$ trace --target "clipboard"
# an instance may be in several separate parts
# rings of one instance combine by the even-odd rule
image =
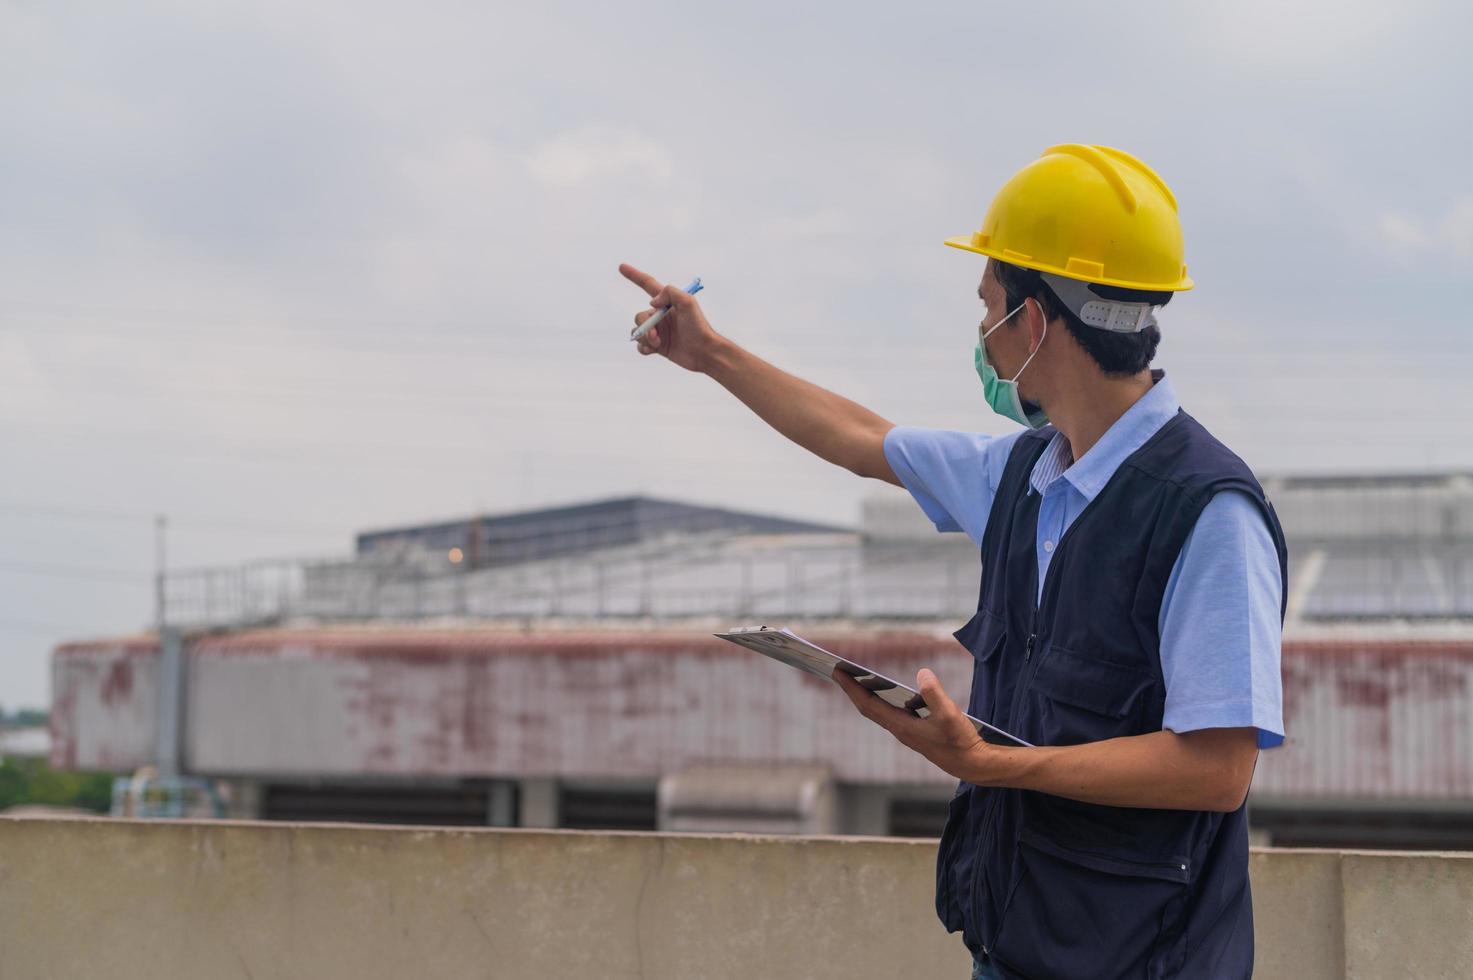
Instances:
[[[811,643],[787,629],[763,626],[735,629],[713,635],[834,683],[832,672],[836,667],[851,675],[862,685],[893,706],[907,710],[918,717],[925,718],[929,712],[920,693],[911,687]],[[975,717],[966,715],[984,741],[997,745],[1032,747],[1030,743]]]

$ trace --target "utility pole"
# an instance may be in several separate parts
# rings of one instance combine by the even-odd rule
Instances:
[[[156,622],[160,648],[158,682],[155,755],[156,768],[161,777],[170,778],[181,773],[184,693],[183,676],[185,667],[182,637],[178,629],[168,626],[165,594],[166,564],[165,538],[167,525],[167,516],[160,514],[155,517],[156,545],[156,565],[155,582]]]
[[[155,518],[156,567],[155,574],[155,625],[161,635],[166,622],[165,597],[166,544],[167,517],[159,513]]]

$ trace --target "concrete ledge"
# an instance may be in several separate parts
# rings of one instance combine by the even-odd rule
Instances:
[[[262,823],[0,820],[0,977],[106,977],[116,980],[218,977],[311,978],[695,978],[967,976],[970,959],[955,937],[946,936],[931,910],[935,842],[525,831],[380,828]],[[903,942],[873,943],[886,933],[905,937]]]
[[[95,975],[124,980],[311,977],[323,980],[419,977],[778,978],[967,977],[970,961],[957,936],[946,935],[932,913],[934,841],[374,827],[320,824],[0,819],[0,978],[65,978]],[[1259,940],[1257,976],[1292,978],[1473,975],[1473,856],[1260,850],[1251,857]]]

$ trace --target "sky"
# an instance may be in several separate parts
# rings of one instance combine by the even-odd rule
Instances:
[[[676,283],[703,277],[702,305],[717,330],[785,369],[852,398],[897,423],[1004,433],[1012,424],[988,413],[972,364],[982,259],[940,244],[976,228],[996,187],[1055,142],[1118,145],[1154,166],[1178,197],[1194,289],[1163,310],[1160,357],[1186,407],[1262,473],[1473,470],[1473,127],[1469,123],[1471,14],[1454,3],[1246,0],[1231,3],[566,3],[52,3],[0,0],[0,444],[0,707],[47,704],[49,651],[60,641],[135,631],[151,622],[156,515],[167,515],[166,558],[170,568],[225,566],[256,559],[346,554],[356,530],[638,493],[824,520],[855,520],[869,484],[779,438],[710,380],[636,353],[626,335],[644,296],[616,274],[622,260]]]

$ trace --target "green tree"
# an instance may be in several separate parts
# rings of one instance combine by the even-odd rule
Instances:
[[[107,812],[110,807],[113,775],[108,773],[84,773],[54,770],[42,759],[7,757],[0,761],[0,810],[23,804],[79,807],[97,812]]]

